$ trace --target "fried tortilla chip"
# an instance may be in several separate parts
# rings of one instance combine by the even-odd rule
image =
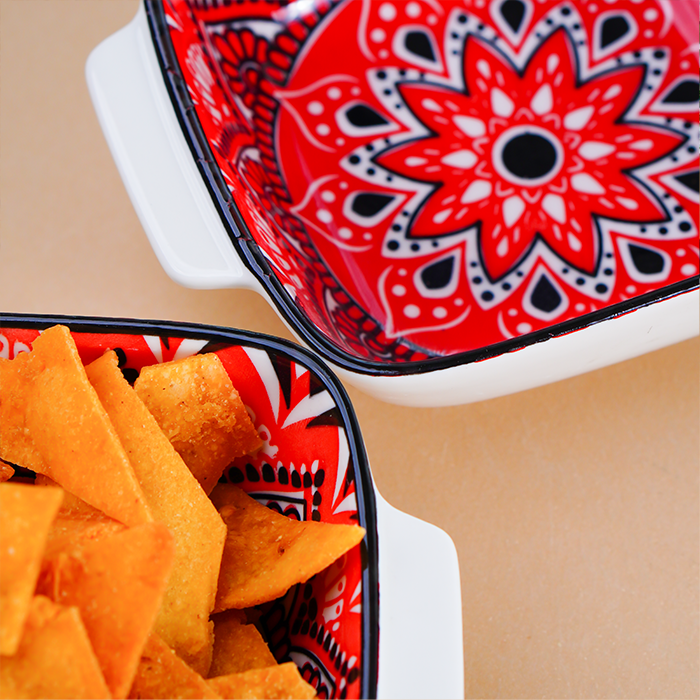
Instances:
[[[0,483],[7,481],[14,475],[15,471],[13,467],[9,464],[0,459]]]
[[[14,360],[0,358],[0,459],[38,471],[35,467],[43,462],[26,428],[26,408],[30,387],[40,368],[40,363],[33,362],[29,353],[20,353]]]
[[[303,680],[296,666],[292,661],[282,664],[209,679],[207,682],[222,698],[275,700],[290,699],[311,699],[316,697],[316,693],[313,687]]]
[[[60,698],[91,699],[111,697],[77,609],[60,606],[42,596],[36,596],[33,600],[18,650],[12,657],[0,656],[0,698]]]
[[[220,698],[215,690],[206,683],[203,678],[180,659],[157,634],[153,633],[149,638],[143,651],[128,698],[171,699],[179,699]]]
[[[161,523],[147,523],[87,544],[74,555],[61,554],[52,561],[51,575],[43,592],[51,593],[57,603],[78,608],[107,684],[114,698],[124,698],[130,689],[143,648],[149,635],[162,601],[174,555],[174,541],[166,526]]]
[[[119,368],[116,355],[110,351],[87,367],[87,373],[114,425],[133,465],[137,477],[156,520],[166,524],[175,537],[176,549],[175,560],[163,603],[156,622],[156,631],[189,665],[202,675],[208,673],[213,645],[212,623],[208,619],[213,609],[226,529],[215,508],[136,393],[124,378]]]
[[[223,365],[217,355],[212,353],[194,356],[181,360],[143,368],[134,385],[136,391],[154,416],[168,438],[206,492],[210,493],[225,469],[235,458],[257,451],[263,444],[254,427],[246,410]]]
[[[209,677],[222,676],[268,666],[277,665],[277,661],[270,651],[260,633],[254,625],[246,623],[245,613],[238,610],[231,610],[213,615],[214,627],[214,649],[212,663],[209,672]]]
[[[44,554],[44,565],[60,553],[76,553],[85,545],[97,539],[124,531],[126,526],[85,502],[73,494],[61,489],[63,493],[63,501],[49,529]],[[38,474],[35,481],[36,485],[61,488],[58,484],[44,475]]]
[[[16,652],[35,589],[49,529],[57,513],[63,497],[62,490],[5,482],[0,487],[0,655],[11,655]]]
[[[277,513],[260,504],[233,484],[218,484],[211,494],[212,501],[226,524],[227,532],[221,566],[215,611],[248,607],[272,600],[281,596],[293,585],[304,582],[328,566],[363,539],[365,530],[359,526],[323,523],[314,521],[299,522]]]
[[[102,511],[86,502],[77,496],[64,489],[64,497],[57,517],[103,518],[115,521]],[[34,483],[39,486],[49,486],[62,488],[56,481],[43,474],[37,474]]]
[[[30,353],[23,353],[13,360],[0,364],[0,457],[48,476],[72,493],[114,518],[130,526],[153,520],[128,459],[103,407],[88,380],[73,339],[65,326],[53,326],[38,337]]]
[[[55,558],[59,553],[76,554],[85,546],[97,540],[122,532],[128,529],[123,524],[105,515],[78,515],[59,510],[58,514],[51,525],[47,538],[44,556],[45,562]]]

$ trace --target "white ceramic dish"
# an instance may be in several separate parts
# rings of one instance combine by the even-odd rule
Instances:
[[[324,358],[339,375],[367,393],[393,403],[421,406],[452,405],[491,398],[552,382],[618,362],[688,338],[698,334],[697,205],[691,213],[693,238],[678,238],[690,276],[679,282],[654,289],[639,283],[646,292],[607,306],[591,302],[590,311],[561,322],[542,321],[540,329],[531,330],[534,317],[517,327],[503,314],[498,320],[503,342],[489,343],[464,352],[421,354],[418,362],[381,361],[359,357],[328,339],[335,329],[321,328],[299,312],[287,287],[278,279],[279,265],[268,264],[270,256],[245,229],[246,217],[231,218],[229,205],[202,172],[216,166],[193,158],[193,137],[172,102],[160,65],[147,15],[142,6],[132,23],[100,45],[91,55],[87,65],[87,79],[97,114],[127,189],[158,258],[170,277],[184,285],[197,288],[249,288],[264,295],[299,339]],[[540,242],[539,262],[529,263],[530,287],[536,282],[537,266],[544,261],[552,268],[562,260]],[[546,272],[548,286],[561,301],[577,291]],[[527,47],[539,26],[530,25],[526,41],[501,29],[504,38]],[[616,266],[630,265],[630,274],[643,275],[631,267],[630,255],[622,251]],[[641,23],[641,9],[635,9],[640,18],[621,14],[628,27]],[[697,119],[689,127],[688,143],[697,143]],[[637,60],[622,45],[619,62]],[[534,4],[527,0],[518,0],[524,9],[523,23]],[[490,11],[495,23],[502,3],[495,0]],[[670,262],[673,253],[650,253]],[[450,338],[458,331],[446,329],[436,332]],[[593,42],[595,54],[611,50]],[[604,279],[600,270],[589,281],[594,284]],[[544,318],[548,314],[529,307],[526,299],[523,305]],[[601,15],[594,27],[612,18]],[[651,250],[644,241],[634,249]],[[563,29],[576,33],[560,17]]]
[[[0,357],[11,359],[28,349],[41,330],[60,322],[70,328],[84,363],[100,356],[107,347],[117,349],[123,359],[122,371],[135,377],[142,366],[203,352],[217,352],[267,441],[258,457],[238,460],[227,471],[228,478],[268,506],[272,500],[283,512],[292,507],[296,518],[338,522],[358,522],[368,531],[362,551],[346,556],[330,574],[319,575],[286,600],[283,615],[272,607],[270,637],[283,640],[277,654],[295,661],[320,690],[334,697],[355,697],[402,698],[462,698],[464,690],[461,597],[457,556],[453,542],[443,531],[393,508],[375,490],[359,427],[349,400],[339,381],[307,351],[288,342],[253,333],[220,328],[154,321],[7,314],[0,317]],[[266,627],[267,612],[263,611],[261,624]]]

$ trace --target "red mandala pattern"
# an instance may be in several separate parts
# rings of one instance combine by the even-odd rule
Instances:
[[[254,239],[298,309],[340,349],[356,357],[387,362],[410,361],[478,349],[553,326],[695,277],[698,273],[698,58],[688,26],[697,26],[697,3],[620,0],[613,7],[581,0],[326,1],[290,4],[172,0],[166,6],[172,43],[218,166]]]
[[[496,280],[514,268],[538,235],[567,263],[594,274],[599,254],[595,232],[590,225],[595,215],[607,216],[619,208],[625,219],[639,222],[664,221],[662,207],[622,172],[660,159],[677,147],[682,138],[664,130],[618,123],[639,89],[645,71],[640,65],[608,73],[578,87],[565,33],[561,29],[539,47],[522,77],[477,39],[467,41],[464,69],[467,85],[465,93],[432,85],[405,83],[398,86],[403,102],[434,135],[386,150],[376,160],[388,170],[433,184],[433,191],[412,222],[411,236],[418,238],[452,234],[481,224],[480,246],[486,272]],[[597,123],[593,130],[587,128],[596,115]]]

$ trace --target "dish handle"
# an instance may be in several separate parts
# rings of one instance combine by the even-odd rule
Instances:
[[[451,538],[441,529],[395,509],[377,493],[377,522],[379,537],[379,662],[377,698],[464,698],[464,685],[461,591],[457,553]]]
[[[100,124],[130,198],[159,261],[170,277],[184,286],[202,289],[240,287],[260,291],[258,282],[239,259],[212,203],[178,123],[156,58],[145,11],[142,4],[132,22],[97,46],[89,56],[86,66],[87,83]]]

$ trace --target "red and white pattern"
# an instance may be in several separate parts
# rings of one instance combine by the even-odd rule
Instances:
[[[209,0],[170,0],[166,7],[171,38],[198,115],[226,181],[260,249],[299,308],[344,351],[373,360],[406,361],[476,349],[559,324],[698,275],[698,54],[686,26],[698,26],[696,1],[620,0],[614,4],[579,0],[410,0],[321,0],[288,4],[220,3]]]

